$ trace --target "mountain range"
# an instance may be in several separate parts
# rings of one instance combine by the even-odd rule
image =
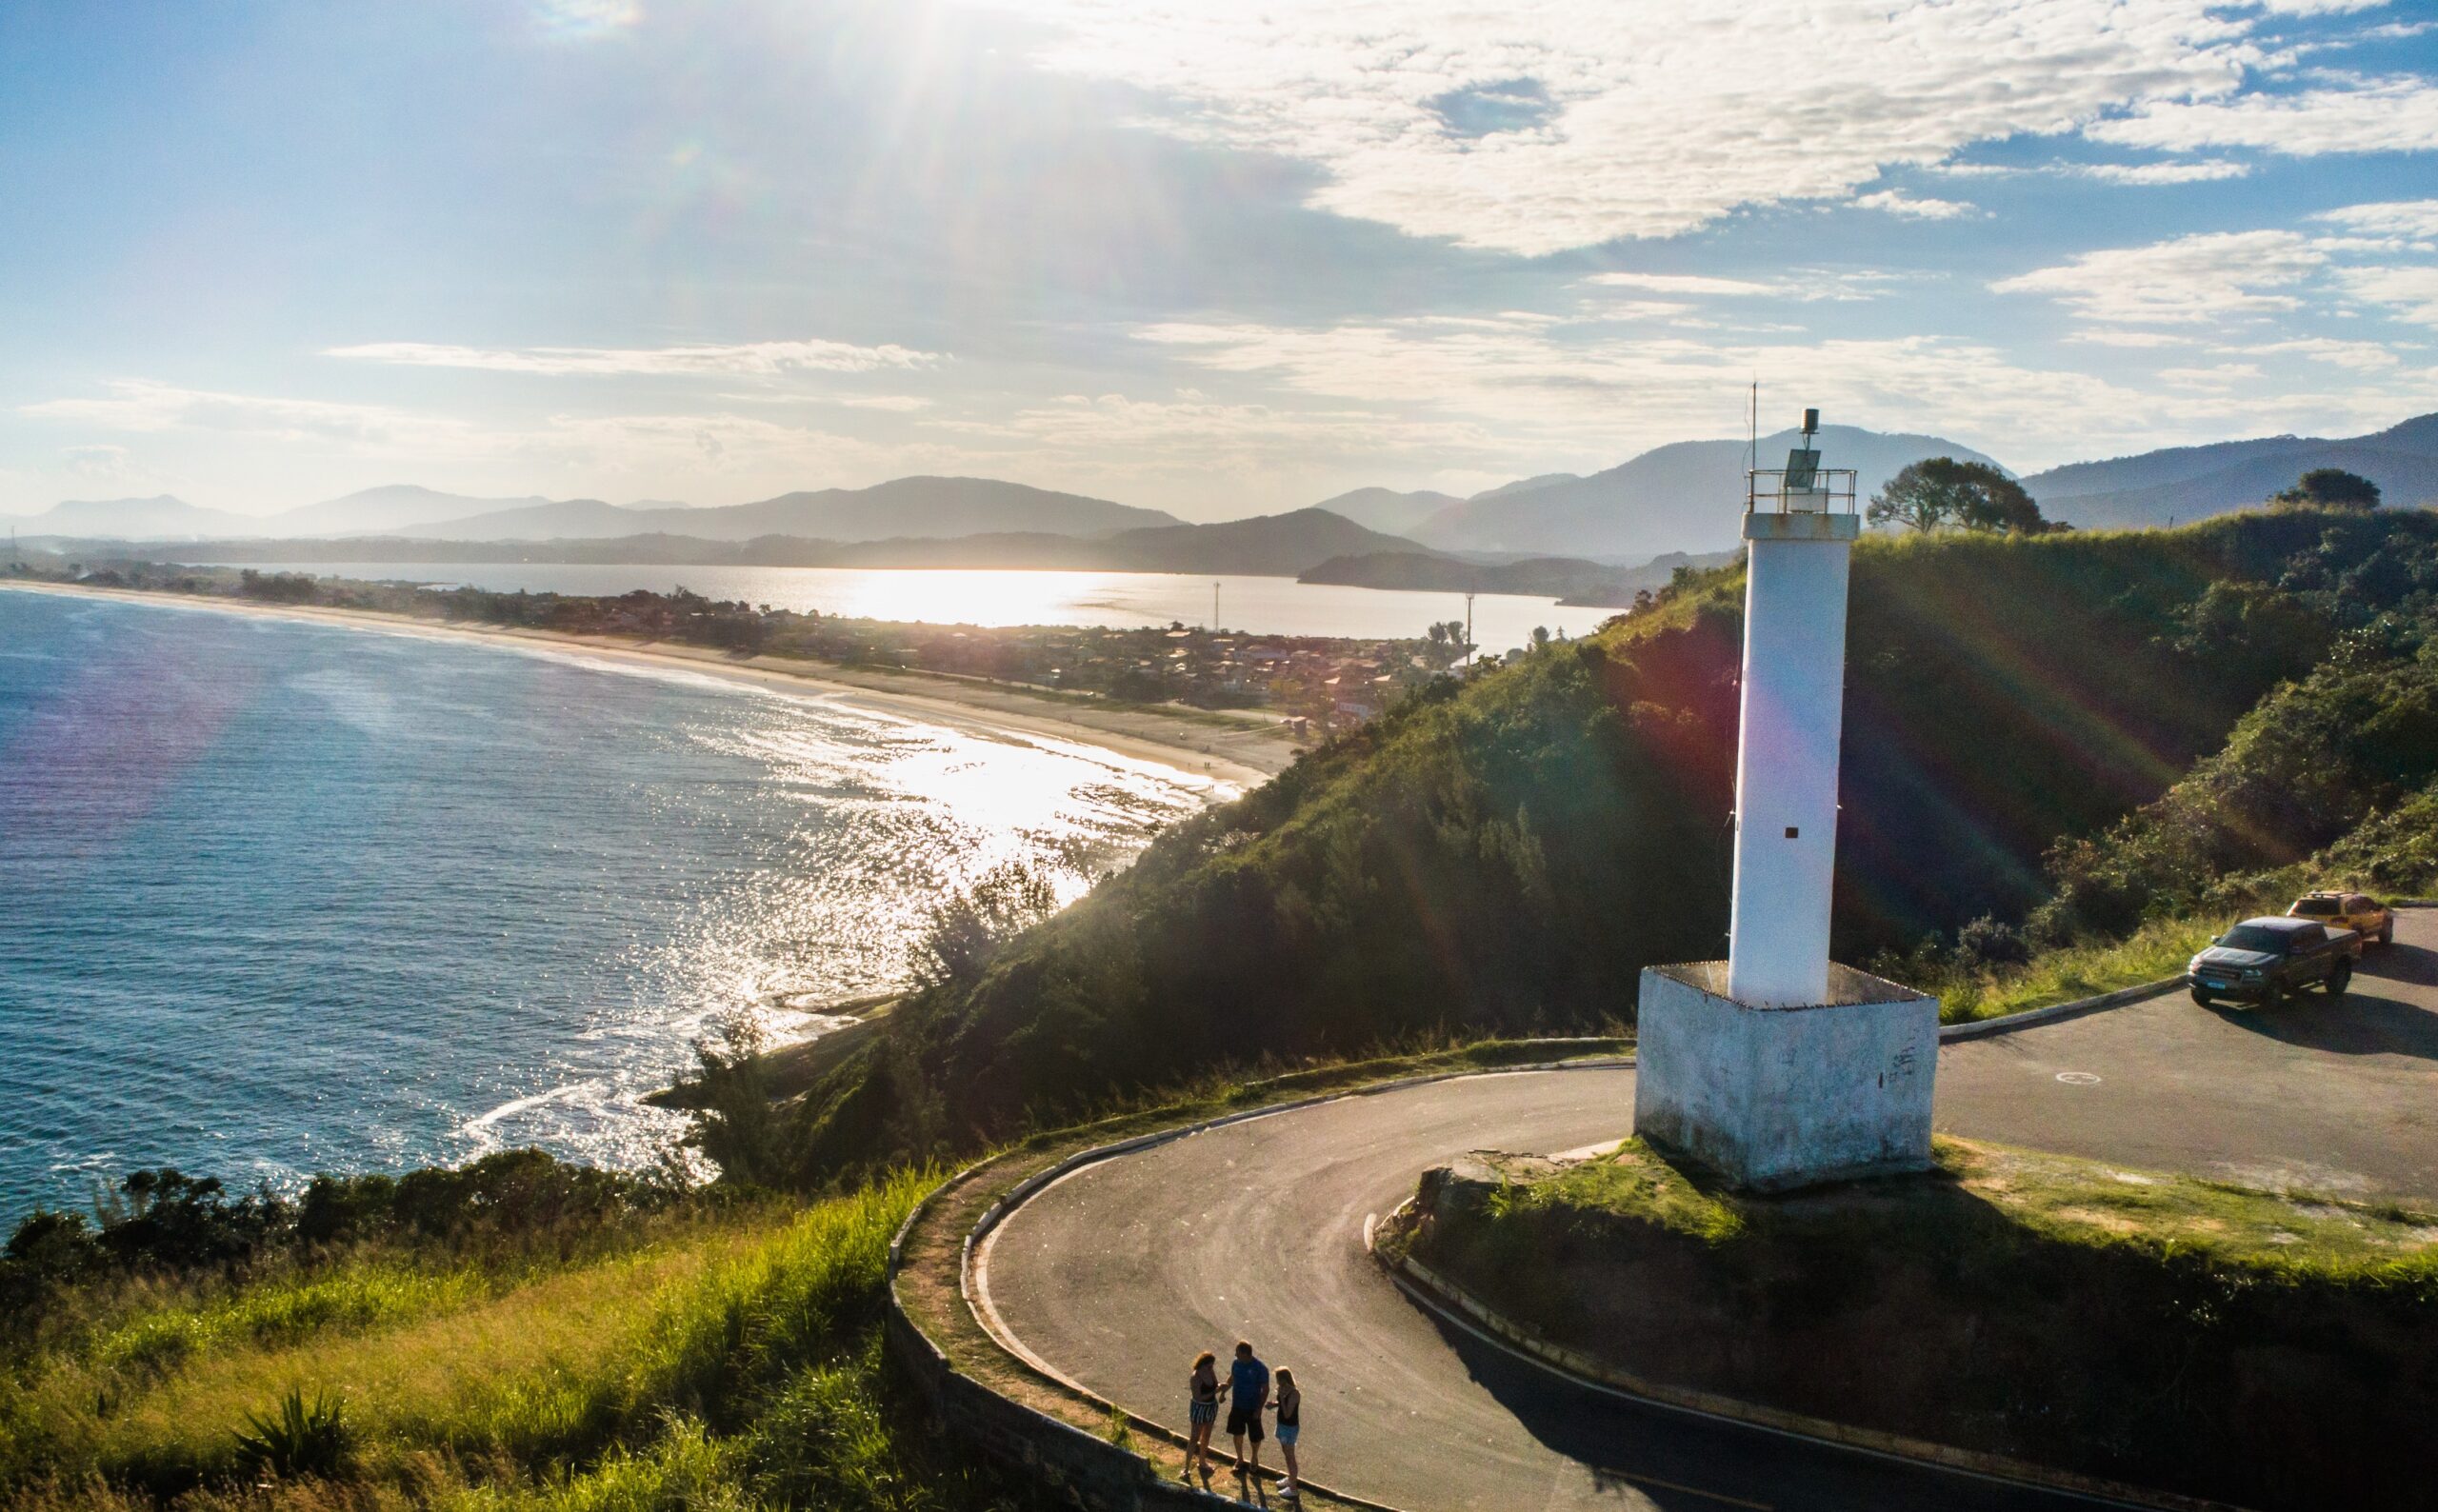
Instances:
[[[399,535],[318,539],[232,539],[192,544],[178,551],[179,560],[199,563],[353,565],[525,562],[686,566],[723,565],[834,567],[1025,568],[1291,576],[1330,558],[1422,552],[1415,542],[1368,529],[1327,510],[1309,508],[1217,524],[1169,524],[1085,536],[1046,531],[987,531],[955,536],[895,536],[874,541],[846,542],[776,533],[737,541],[663,532],[505,544],[495,540],[439,540]],[[79,550],[100,543],[76,542]]]
[[[2339,440],[2285,436],[2162,450],[2114,460],[2068,465],[2022,479],[2048,515],[2088,528],[2155,526],[2196,519],[2262,502],[2312,468],[2335,468],[2360,474],[2379,485],[2388,507],[2412,507],[2438,502],[2438,412],[2363,436]]]
[[[1670,552],[1711,552],[1737,545],[1749,443],[1738,439],[1669,444],[1591,476],[1552,475],[1491,489],[1436,511],[1409,531],[1418,542],[1445,550],[1569,556],[1618,562],[1645,561]],[[1935,455],[1997,465],[1979,451],[1935,436],[1884,433],[1832,425],[1821,430],[1817,442],[1827,467],[1856,468],[1858,491],[1866,498],[1907,464]],[[1763,468],[1778,467],[1800,437],[1789,429],[1759,438],[1758,450]]]
[[[382,536],[458,552],[466,543],[633,542],[748,543],[777,537],[835,548],[887,542],[897,556],[952,556],[970,566],[1069,565],[1108,554],[1055,545],[1052,539],[1090,543],[1140,531],[1187,530],[1158,546],[1153,535],[1124,548],[1171,561],[1181,542],[1222,553],[1184,562],[1176,570],[1238,570],[1247,550],[1269,560],[1320,542],[1316,531],[1263,524],[1317,512],[1375,539],[1348,541],[1287,568],[1306,571],[1329,556],[1429,550],[1482,565],[1547,557],[1615,567],[1734,548],[1749,442],[1722,439],[1664,445],[1596,474],[1538,474],[1462,498],[1434,490],[1353,489],[1298,512],[1230,523],[1258,530],[1231,539],[1224,527],[1192,527],[1164,511],[986,478],[909,477],[861,488],[799,491],[741,505],[701,507],[649,501],[619,506],[596,499],[478,498],[390,484],[265,517],[200,507],[171,497],[65,502],[14,523],[26,534],[84,540],[250,541]],[[2438,413],[2345,440],[2283,436],[2173,448],[2052,468],[2022,480],[2050,516],[2086,528],[2168,524],[2258,504],[2311,468],[2337,467],[2371,477],[2394,507],[2438,501]],[[1867,498],[1906,464],[1937,455],[1998,465],[1985,454],[1944,438],[1830,426],[1818,438],[1827,465],[1856,469],[1859,495]],[[1759,439],[1761,464],[1773,466],[1800,438],[1787,430]],[[915,552],[912,541],[966,542],[950,552]],[[386,546],[377,559],[410,560]]]
[[[777,533],[833,541],[956,537],[994,531],[1041,532],[1083,536],[1185,523],[1167,512],[985,478],[908,477],[862,488],[800,491],[736,506],[701,507],[657,503],[618,506],[595,499],[474,498],[403,484],[377,487],[267,516],[250,516],[194,506],[171,497],[67,502],[15,523],[26,533],[92,539],[160,540],[327,538],[377,535],[441,540],[535,541],[594,539],[661,532],[731,542]]]
[[[1409,534],[1437,512],[1464,502],[1459,496],[1429,490],[1399,491],[1375,487],[1357,489],[1320,501],[1317,507],[1373,529],[1392,534]]]

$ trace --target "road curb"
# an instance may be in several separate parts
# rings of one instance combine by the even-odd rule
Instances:
[[[1650,1382],[1614,1367],[1584,1352],[1554,1344],[1511,1320],[1411,1256],[1383,1253],[1367,1233],[1367,1249],[1391,1282],[1425,1309],[1572,1383],[1669,1411],[1727,1422],[1791,1438],[1820,1442],[1887,1459],[1929,1464],[1988,1480],[2067,1493],[2102,1504],[2167,1512],[2244,1512],[2232,1505],[2086,1477],[1999,1455],[1969,1450],[1776,1409],[1729,1397]],[[1381,1222],[1383,1227],[1413,1205],[1410,1198]]]
[[[1942,1044],[2000,1035],[2103,1011],[2161,996],[2184,986],[2187,978],[2182,974],[2074,1001],[2013,1014],[1941,1026],[1938,1039]]]

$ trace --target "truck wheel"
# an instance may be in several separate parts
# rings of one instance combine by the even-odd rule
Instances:
[[[2326,991],[2330,998],[2342,997],[2348,986],[2352,969],[2350,961],[2337,963],[2327,981]]]
[[[2383,926],[2379,936],[2379,944],[2383,946],[2392,945],[2393,940],[2393,926],[2391,921]]]
[[[2198,988],[2193,988],[2190,992],[2190,997],[2193,1003],[2203,1007],[2207,1008],[2215,1006],[2215,999],[2208,993]]]

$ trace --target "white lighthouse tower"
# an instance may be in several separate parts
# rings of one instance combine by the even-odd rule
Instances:
[[[1835,856],[1849,555],[1859,532],[1853,471],[1820,467],[1817,410],[1806,410],[1803,437],[1783,469],[1749,472],[1743,529],[1749,551],[1729,959],[1647,969],[1641,979],[1635,1133],[1705,1164],[1740,1184],[1769,1189],[1928,1165],[1936,1045],[1936,1000],[1830,962],[1828,947]]]

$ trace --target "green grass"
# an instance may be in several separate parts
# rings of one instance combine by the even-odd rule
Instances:
[[[316,1275],[282,1278],[234,1295],[188,1305],[163,1305],[108,1328],[74,1349],[77,1356],[104,1373],[161,1371],[233,1340],[250,1340],[266,1344],[293,1343],[325,1332],[357,1331],[399,1324],[425,1316],[460,1309],[491,1291],[493,1280],[471,1266],[434,1271],[394,1262],[376,1261]]]
[[[2438,1283],[2438,1216],[2392,1204],[2369,1204],[2308,1193],[2280,1193],[2106,1163],[1944,1137],[1933,1142],[1940,1181],[1873,1183],[1796,1198],[1752,1198],[1726,1192],[1688,1174],[1639,1141],[1628,1141],[1616,1154],[1552,1168],[1533,1160],[1501,1162],[1505,1183],[1485,1198],[1485,1210],[1495,1223],[1534,1213],[1563,1219],[1569,1213],[1629,1219],[1718,1244],[1738,1240],[1757,1221],[1801,1223],[1852,1207],[1895,1235],[1913,1222],[1938,1226],[1937,1211],[1962,1193],[2029,1236],[2080,1244],[2130,1244],[2203,1258],[2217,1263],[2315,1273],[2335,1278],[2422,1272]]]
[[[2308,1272],[2339,1280],[2415,1274],[2438,1281],[2438,1216],[2390,1203],[2365,1203],[2303,1192],[2269,1192],[2225,1183],[1965,1141],[1940,1140],[1939,1163],[1967,1191],[1988,1202],[2031,1232],[2087,1244],[2127,1243],[2202,1256],[2224,1264]]]
[[[2024,965],[1964,973],[1952,979],[1921,984],[1922,988],[1938,992],[1942,1023],[1967,1023],[2031,1010],[2180,975],[2192,956],[2225,926],[2225,920],[2178,919],[2149,923],[2123,942],[2063,946],[2040,953]]]
[[[947,1450],[911,1427],[879,1346],[888,1241],[937,1176],[905,1173],[789,1213],[755,1207],[717,1211],[621,1252],[492,1276],[467,1269],[413,1269],[393,1256],[355,1257],[309,1276],[277,1279],[207,1301],[143,1304],[72,1343],[19,1363],[0,1383],[0,1507],[231,1497],[253,1479],[240,1437],[278,1419],[291,1393],[342,1404],[350,1469],[325,1492],[330,1504],[604,1508],[786,1504],[909,1512],[988,1503],[996,1494]]]

